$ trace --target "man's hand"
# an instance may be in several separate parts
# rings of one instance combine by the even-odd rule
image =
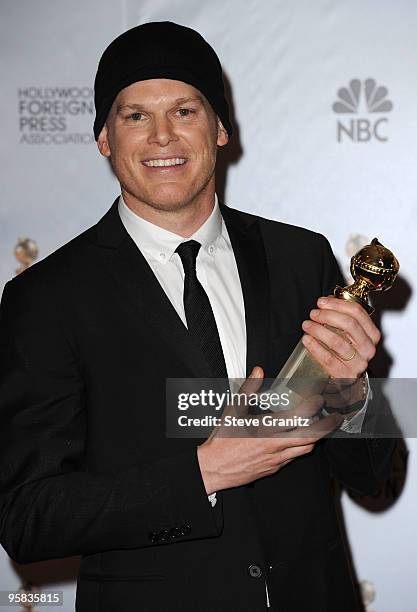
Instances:
[[[215,491],[239,486],[249,483],[265,476],[272,475],[295,458],[310,452],[317,441],[340,424],[341,415],[333,414],[306,427],[287,429],[276,427],[274,438],[270,427],[266,438],[259,437],[257,431],[251,432],[251,428],[247,428],[247,436],[242,436],[242,429],[237,437],[230,437],[230,433],[221,426],[214,429],[209,439],[197,448],[200,469],[208,496]],[[239,392],[249,394],[256,393],[261,386],[264,374],[262,368],[257,366],[252,371],[250,376],[243,384]],[[305,401],[296,411],[297,416],[311,417],[319,410],[322,400],[316,397]],[[232,406],[227,406],[223,414],[238,414]],[[295,416],[294,411],[285,411],[285,416]]]
[[[303,322],[302,327],[306,334],[302,339],[303,344],[315,359],[319,362],[332,378],[341,379],[355,379],[359,377],[366,371],[369,362],[375,355],[376,347],[381,337],[380,332],[363,307],[356,303],[330,296],[319,298],[317,303],[320,308],[310,311],[311,319]],[[326,326],[334,327],[344,332],[343,336]]]

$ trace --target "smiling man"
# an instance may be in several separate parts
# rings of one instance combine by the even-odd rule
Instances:
[[[79,612],[122,612],[135,609],[152,612],[253,612],[275,610],[351,612],[360,609],[343,547],[332,496],[333,478],[359,494],[375,492],[389,469],[392,441],[346,437],[322,439],[339,422],[332,415],[310,426],[308,434],[265,438],[224,437],[216,429],[206,441],[165,436],[166,378],[245,378],[244,391],[257,392],[264,376],[274,378],[304,331],[303,343],[331,376],[353,379],[363,401],[364,375],[381,335],[361,306],[324,296],[342,279],[326,238],[312,232],[234,210],[218,202],[215,191],[216,150],[228,143],[232,130],[219,60],[207,42],[194,30],[168,22],[139,25],[114,40],[100,59],[95,85],[96,118],[94,130],[100,152],[110,160],[122,191],[105,216],[94,226],[5,286],[1,307],[0,332],[2,390],[0,397],[0,540],[11,557],[21,563],[81,554],[76,607]],[[274,273],[289,258],[293,264],[288,275]],[[363,431],[374,404],[362,407]],[[303,417],[315,414],[319,404],[305,404]],[[323,323],[346,331],[342,338]]]

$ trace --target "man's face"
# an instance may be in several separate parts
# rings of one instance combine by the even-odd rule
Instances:
[[[195,87],[180,81],[165,79],[153,79],[134,83],[121,91],[115,100],[98,140],[98,146],[101,153],[111,159],[112,166],[126,196],[131,203],[144,203],[158,210],[174,210],[187,206],[212,187],[214,192],[214,175],[217,147],[225,145],[228,140],[227,133],[205,97]]]

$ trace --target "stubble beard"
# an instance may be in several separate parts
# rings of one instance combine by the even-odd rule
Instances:
[[[201,184],[197,184],[192,190],[185,189],[183,195],[173,195],[171,200],[167,189],[168,196],[154,196],[148,191],[138,191],[131,189],[127,186],[121,184],[122,190],[126,193],[138,203],[160,212],[170,213],[180,211],[194,205],[195,201],[205,192],[214,174],[215,170],[214,167],[212,171]]]

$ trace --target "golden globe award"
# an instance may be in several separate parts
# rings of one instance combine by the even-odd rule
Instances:
[[[359,303],[371,315],[374,310],[369,301],[369,292],[374,291],[385,291],[391,288],[399,270],[399,264],[395,256],[374,237],[370,245],[364,247],[351,258],[350,270],[355,283],[345,287],[337,286],[334,290],[334,295],[339,298]],[[296,408],[306,398],[323,392],[330,379],[328,374],[306,349],[300,340],[271,386],[268,392],[291,393],[291,409]],[[341,330],[331,328],[339,334],[344,334]]]

